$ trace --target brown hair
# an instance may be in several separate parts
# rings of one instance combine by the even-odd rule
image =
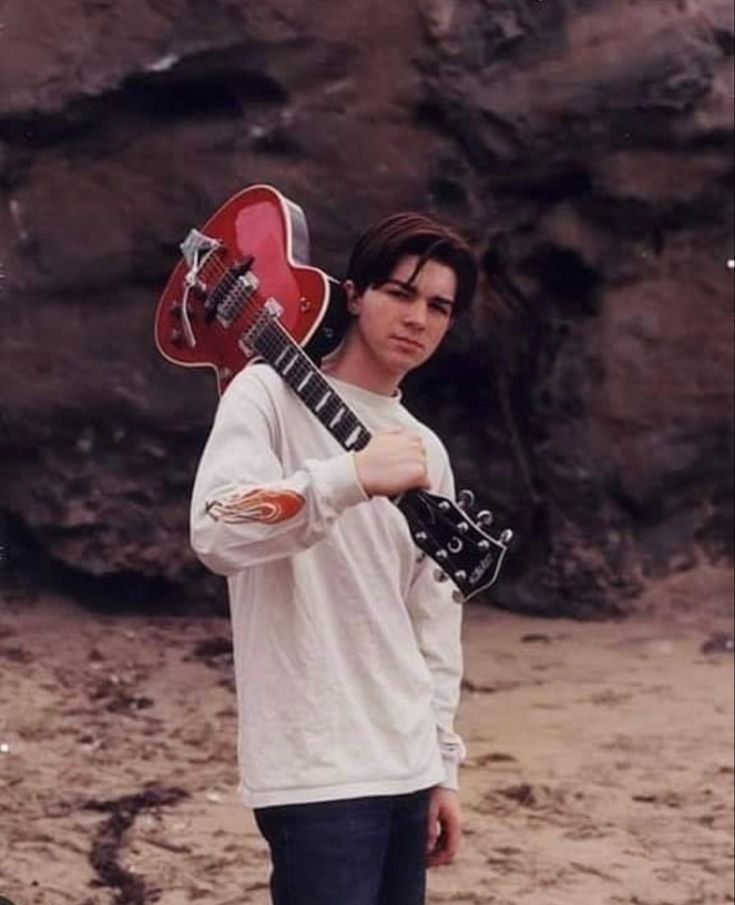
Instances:
[[[359,293],[382,284],[389,278],[399,260],[406,255],[417,255],[419,260],[409,282],[413,281],[428,260],[433,260],[452,268],[457,280],[457,290],[453,314],[459,316],[470,308],[477,284],[477,263],[474,253],[464,238],[457,231],[425,214],[414,212],[404,212],[387,217],[368,229],[357,241],[348,264],[347,279],[352,281]]]

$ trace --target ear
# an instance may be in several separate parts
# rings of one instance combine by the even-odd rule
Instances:
[[[358,314],[360,310],[360,296],[357,291],[354,282],[350,280],[345,280],[343,286],[346,296],[346,304],[348,312],[354,315]]]

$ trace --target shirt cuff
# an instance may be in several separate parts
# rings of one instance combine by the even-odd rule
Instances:
[[[439,785],[443,788],[455,791],[459,791],[459,762],[451,757],[445,756],[442,758],[445,774],[445,780]]]
[[[348,452],[326,460],[313,460],[308,462],[307,467],[318,484],[322,488],[323,498],[327,505],[332,508],[335,513],[339,514],[348,507],[363,502],[367,502],[369,498],[363,488],[358,476],[353,452]]]

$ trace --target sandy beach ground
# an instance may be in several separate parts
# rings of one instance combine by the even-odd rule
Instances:
[[[641,614],[624,621],[589,623],[529,619],[475,606],[466,613],[466,677],[460,723],[470,751],[462,776],[466,834],[458,863],[430,874],[431,905],[722,905],[733,901],[733,686],[731,574],[703,566],[660,583],[641,603]],[[227,620],[160,617],[152,601],[150,615],[101,616],[60,597],[35,598],[9,593],[0,599],[0,892],[20,905],[149,905],[267,905],[268,858],[250,817],[236,797],[235,732],[236,713]]]

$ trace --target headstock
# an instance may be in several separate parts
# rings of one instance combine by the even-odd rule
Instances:
[[[496,538],[488,532],[493,519],[489,510],[479,511],[473,520],[467,512],[474,502],[474,494],[468,490],[462,490],[456,502],[437,494],[424,491],[413,491],[402,495],[396,502],[408,521],[412,537],[419,548],[438,564],[434,577],[439,581],[450,580],[459,588],[454,598],[459,601],[466,600],[492,585],[496,579],[513,535],[511,529],[506,529]]]

